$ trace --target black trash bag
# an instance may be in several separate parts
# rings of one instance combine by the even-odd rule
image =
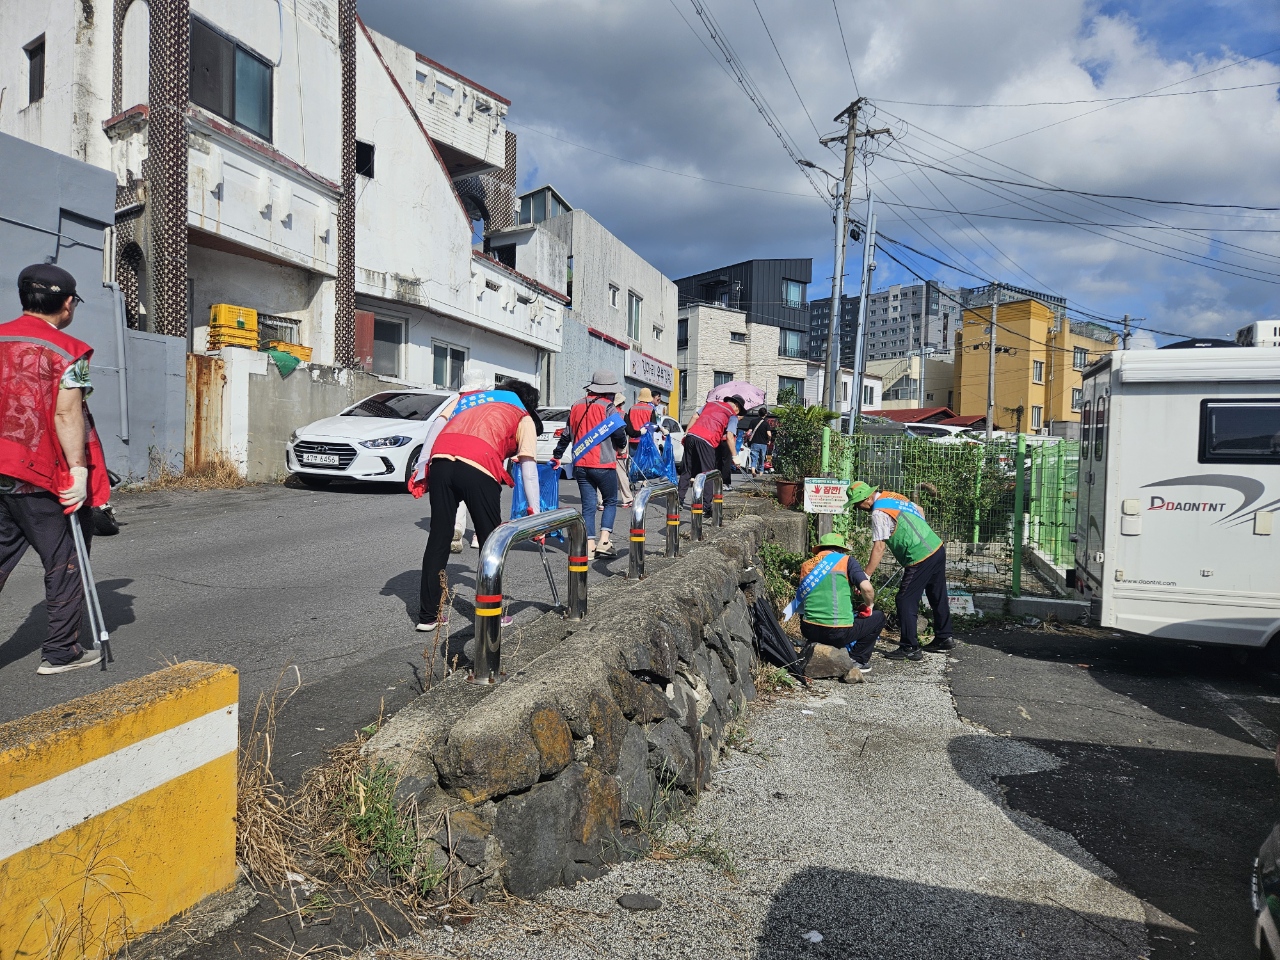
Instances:
[[[804,676],[800,656],[796,653],[794,645],[784,632],[778,620],[771,602],[766,596],[760,596],[754,602],[752,608],[755,646],[757,654],[766,662],[785,669],[803,684],[808,684],[808,679]]]
[[[92,518],[95,536],[112,536],[119,533],[120,527],[111,504],[107,503],[101,507],[92,507]]]

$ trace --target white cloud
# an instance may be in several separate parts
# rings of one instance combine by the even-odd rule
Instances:
[[[361,11],[370,24],[511,98],[524,185],[548,180],[672,277],[755,256],[813,256],[817,297],[831,264],[831,219],[747,99],[698,40],[710,44],[689,0],[661,2],[493,0],[483,5],[362,0]],[[882,103],[875,123],[903,127],[889,113],[908,120],[903,137],[871,170],[908,203],[1022,217],[1086,218],[1102,223],[1168,224],[1280,230],[1280,217],[1041,195],[1012,206],[1007,189],[895,164],[890,155],[928,162],[960,152],[930,135],[974,149],[1018,172],[968,156],[953,163],[972,172],[1021,181],[1035,177],[1075,189],[1162,198],[1275,206],[1280,194],[1280,109],[1275,86],[1224,93],[1146,99],[1115,105],[1024,137],[1017,134],[1094,110],[1103,104],[1018,109],[946,110]],[[973,103],[1124,97],[1163,86],[1255,53],[1154,35],[1148,25],[1127,15],[1102,16],[1082,0],[979,0],[967,3],[842,0],[840,7],[861,92],[872,99]],[[1258,255],[1217,245],[1198,234],[1134,229],[1134,239],[1047,224],[919,213],[945,241],[907,215],[881,208],[884,232],[937,255],[1021,286],[1037,281],[1107,315],[1146,315],[1152,328],[1223,334],[1252,319],[1280,314],[1280,287],[1139,251],[1119,240],[1188,258],[1210,252],[1234,272],[1267,271],[1280,283],[1280,233],[1222,233],[1218,239],[1262,252]],[[818,130],[829,132],[833,118],[855,95],[829,0],[759,0],[761,8]],[[805,155],[833,170],[839,161],[821,148],[750,3],[713,0],[711,8],[738,54]],[[1169,91],[1280,81],[1280,66],[1257,60]],[[608,159],[532,132],[534,127],[604,152],[692,175],[798,194],[787,196],[714,185]],[[1263,24],[1265,0],[1236,0],[1234,16]],[[1170,58],[1160,50],[1174,47],[1200,51]],[[940,279],[973,283],[938,267]],[[1265,50],[1265,28],[1252,35]]]

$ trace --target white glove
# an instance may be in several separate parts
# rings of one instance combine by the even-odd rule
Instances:
[[[59,498],[62,505],[66,508],[65,512],[69,514],[78,510],[87,498],[88,490],[88,469],[82,466],[69,468],[72,479],[72,485],[68,488],[59,492]]]
[[[523,460],[519,464],[526,500],[529,506],[529,514],[535,514],[540,512],[540,491],[537,464],[534,460]]]

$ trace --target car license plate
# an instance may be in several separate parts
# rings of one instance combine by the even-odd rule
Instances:
[[[303,464],[330,466],[335,466],[339,465],[339,458],[337,455],[317,454],[307,454],[305,453],[300,455],[300,459]]]

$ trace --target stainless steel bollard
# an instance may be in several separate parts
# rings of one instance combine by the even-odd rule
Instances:
[[[707,506],[706,493],[706,486],[709,481],[713,489],[711,504],[711,520],[717,526],[723,526],[723,478],[719,470],[703,472],[695,476],[692,482],[693,502],[691,509],[693,539],[699,541],[703,540],[703,521]]]
[[[544,534],[567,528],[569,536],[569,564],[567,617],[571,620],[581,620],[587,610],[587,542],[585,522],[580,512],[572,508],[563,508],[509,521],[498,526],[486,541],[480,553],[475,602],[476,620],[473,669],[468,681],[480,684],[497,684],[503,677],[500,667],[501,643],[501,622],[503,609],[502,576],[508,551],[514,544]]]
[[[644,576],[644,552],[646,536],[644,526],[645,513],[649,502],[654,495],[665,495],[667,525],[666,530],[665,555],[672,558],[678,555],[679,498],[678,487],[668,480],[650,482],[633,489],[634,494],[627,579],[639,579]]]

